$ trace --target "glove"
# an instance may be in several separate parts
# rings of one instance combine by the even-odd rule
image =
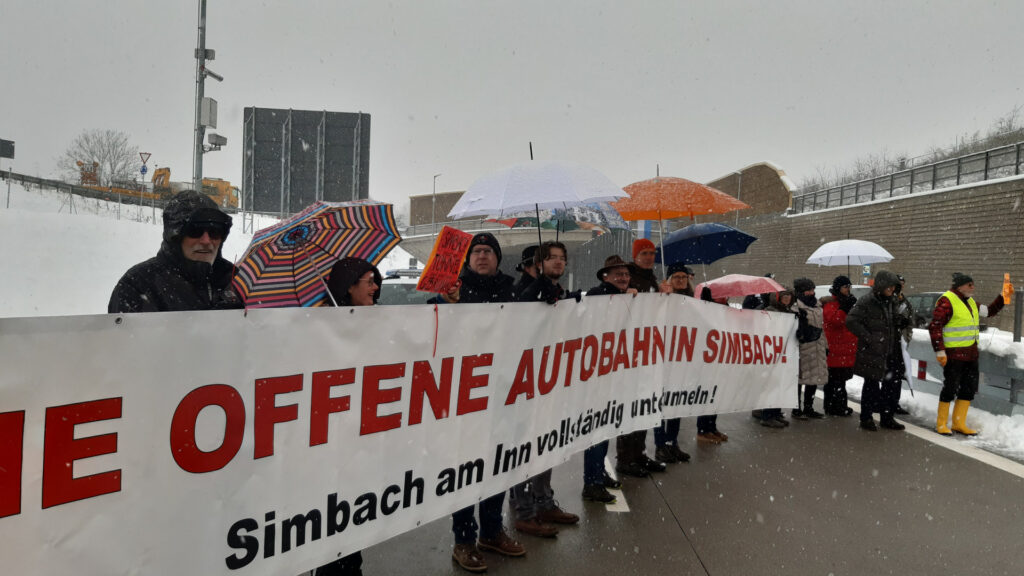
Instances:
[[[947,358],[945,350],[941,350],[936,353],[938,363],[943,367],[947,364]]]
[[[847,314],[851,311],[853,307],[856,302],[856,298],[850,297],[844,297],[839,300],[838,306],[840,310]]]

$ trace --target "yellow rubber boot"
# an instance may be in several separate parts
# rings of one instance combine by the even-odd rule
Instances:
[[[938,405],[938,411],[936,425],[936,432],[942,435],[948,436],[952,434],[952,433],[948,425],[950,403],[940,401]]]
[[[965,435],[972,436],[977,434],[977,431],[971,429],[966,426],[966,416],[970,405],[969,401],[958,399],[955,402],[953,410],[953,422],[952,431]]]

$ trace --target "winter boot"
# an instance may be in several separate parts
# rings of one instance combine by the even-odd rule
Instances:
[[[966,425],[966,416],[970,405],[970,401],[958,399],[955,402],[953,412],[953,425],[951,431],[970,436],[976,435],[978,431],[970,429]]]
[[[813,405],[813,401],[809,402],[806,402],[802,413],[806,418],[813,419],[820,419],[824,418],[824,414],[815,410]]]
[[[948,425],[950,403],[940,401],[938,405],[938,409],[936,425],[936,432],[945,436],[950,436],[952,433]]]

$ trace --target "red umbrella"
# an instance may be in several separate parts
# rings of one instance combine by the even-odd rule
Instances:
[[[697,285],[695,293],[700,295],[704,286],[709,287],[713,298],[722,298],[739,297],[754,294],[774,293],[784,291],[785,287],[769,277],[738,274],[731,274]]]

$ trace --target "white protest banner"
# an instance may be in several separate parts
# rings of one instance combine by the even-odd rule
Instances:
[[[576,303],[284,309],[17,319],[0,319],[0,516],[0,557],[11,574],[296,574],[417,527],[512,486],[599,441],[661,423],[660,401],[669,395],[674,413],[699,414],[788,405],[797,378],[793,316],[738,311],[678,295],[595,296]]]

